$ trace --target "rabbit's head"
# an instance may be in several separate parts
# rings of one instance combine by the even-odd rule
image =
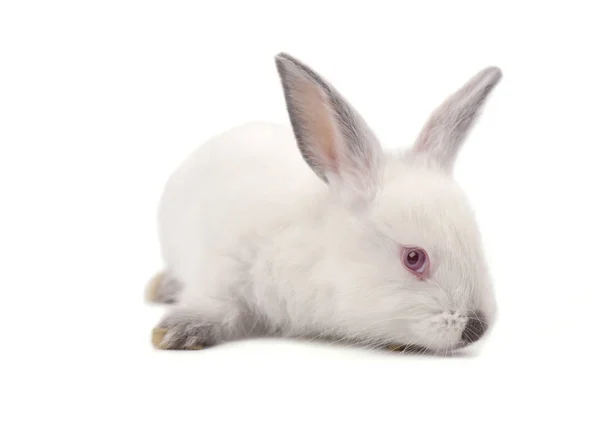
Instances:
[[[349,338],[371,342],[413,345],[436,351],[446,351],[465,346],[481,338],[495,319],[495,301],[475,219],[466,198],[451,175],[455,158],[488,95],[502,77],[499,68],[485,68],[442,104],[430,117],[414,145],[403,153],[385,154],[374,134],[354,108],[325,80],[305,65],[286,54],[279,54],[276,60],[292,125],[300,151],[307,163],[330,189],[324,230],[319,239],[324,250],[319,265],[318,282],[334,284],[336,292],[334,310],[331,316]]]

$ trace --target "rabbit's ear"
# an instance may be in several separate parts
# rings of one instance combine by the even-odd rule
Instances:
[[[276,64],[282,84],[288,112],[300,152],[308,164],[321,179],[332,186],[342,185],[346,190],[351,188],[365,194],[372,196],[377,186],[382,156],[382,150],[377,139],[365,122],[347,101],[339,94],[337,90],[307,66],[284,52],[276,56]]]
[[[420,134],[413,148],[414,152],[433,158],[444,170],[451,173],[457,155],[470,130],[474,124],[489,94],[502,77],[501,69],[494,67],[490,67],[481,71],[450,97],[433,112]]]

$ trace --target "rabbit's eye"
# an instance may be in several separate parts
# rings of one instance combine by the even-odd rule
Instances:
[[[422,280],[428,275],[429,262],[427,254],[423,249],[417,248],[403,248],[402,255],[403,263],[406,268]]]

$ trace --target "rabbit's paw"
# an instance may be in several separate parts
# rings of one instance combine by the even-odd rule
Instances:
[[[182,288],[181,283],[168,271],[157,273],[152,279],[151,279],[146,288],[146,301],[152,303],[173,304],[177,302]]]
[[[152,343],[156,348],[164,350],[199,350],[214,343],[214,326],[206,322],[190,316],[174,315],[169,315],[161,323],[152,330]]]

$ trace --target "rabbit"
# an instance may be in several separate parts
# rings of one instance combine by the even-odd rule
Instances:
[[[152,342],[157,349],[193,350],[236,340],[270,336],[311,340],[342,341],[361,347],[415,347],[435,353],[446,353],[470,345],[487,335],[496,318],[496,299],[475,216],[463,191],[453,179],[453,166],[459,151],[489,95],[503,75],[498,67],[488,67],[477,74],[433,112],[411,148],[385,153],[372,130],[354,108],[329,82],[293,56],[283,52],[274,57],[291,125],[247,123],[216,136],[193,152],[167,181],[158,208],[158,226],[164,271],[154,279],[148,292],[150,301],[169,304],[166,314],[153,331]]]

